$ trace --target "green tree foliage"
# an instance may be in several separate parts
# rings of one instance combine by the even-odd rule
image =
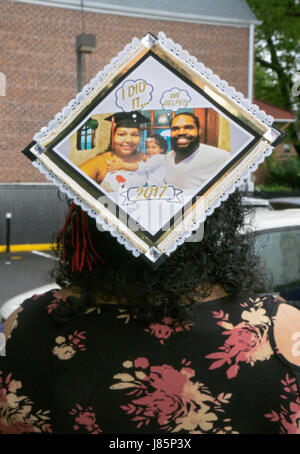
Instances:
[[[266,161],[266,168],[268,169],[268,173],[267,184],[272,185],[276,184],[285,187],[290,188],[294,190],[300,190],[300,160],[295,157],[279,161],[275,160],[271,155]]]
[[[254,76],[255,84],[255,95],[256,99],[262,100],[279,107],[285,108],[284,107],[285,100],[279,88],[277,77],[266,68],[256,63]]]
[[[286,131],[300,158],[300,95],[297,96],[293,95],[292,88],[295,83],[298,79],[298,91],[300,94],[300,0],[248,0],[248,4],[262,24],[256,27],[256,55],[255,86],[255,96],[258,98],[282,108],[292,111],[296,114],[298,119],[296,123],[289,126]]]

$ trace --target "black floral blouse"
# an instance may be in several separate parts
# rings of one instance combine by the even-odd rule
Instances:
[[[300,368],[290,364],[282,358],[274,342],[273,323],[280,303],[272,297],[247,296],[235,302],[225,298],[196,305],[194,319],[185,323],[178,323],[168,317],[147,326],[129,315],[125,309],[108,304],[89,309],[84,316],[75,318],[65,324],[55,325],[49,315],[60,303],[59,291],[54,290],[43,295],[36,295],[24,302],[16,324],[6,345],[6,357],[0,357],[0,433],[10,434],[30,432],[50,433],[135,434],[235,434],[300,433],[300,396],[297,381]]]

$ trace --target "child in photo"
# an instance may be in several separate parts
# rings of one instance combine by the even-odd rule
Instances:
[[[168,144],[166,140],[160,134],[154,134],[146,139],[146,150],[147,160],[139,165],[147,172],[148,176],[147,181],[148,185],[163,185],[165,182],[166,153],[168,148]]]
[[[147,172],[147,185],[161,185],[165,183],[165,176],[166,154],[168,147],[167,141],[160,134],[154,134],[151,136],[146,138],[146,153],[144,161],[140,161],[139,163],[125,162],[121,158],[116,158],[114,162],[108,164],[108,172],[114,173],[120,170],[124,170],[140,172]]]

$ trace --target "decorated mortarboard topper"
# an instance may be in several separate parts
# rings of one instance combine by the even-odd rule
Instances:
[[[98,229],[108,231],[135,256],[143,255],[155,268],[185,241],[194,241],[193,234],[223,201],[240,186],[282,139],[282,133],[272,126],[273,119],[231,87],[162,33],[156,38],[149,33],[140,40],[136,38],[101,72],[44,128],[34,136],[34,140],[24,151],[33,164],[97,222]]]

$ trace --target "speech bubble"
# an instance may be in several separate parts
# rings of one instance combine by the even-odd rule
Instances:
[[[163,109],[168,110],[175,111],[181,108],[186,108],[191,100],[191,98],[188,93],[187,90],[181,89],[175,87],[171,89],[164,92],[163,93],[160,102]]]
[[[123,85],[116,91],[116,105],[125,112],[129,112],[137,110],[141,110],[151,102],[152,98],[153,86],[142,79],[136,80],[129,80],[125,81]]]

